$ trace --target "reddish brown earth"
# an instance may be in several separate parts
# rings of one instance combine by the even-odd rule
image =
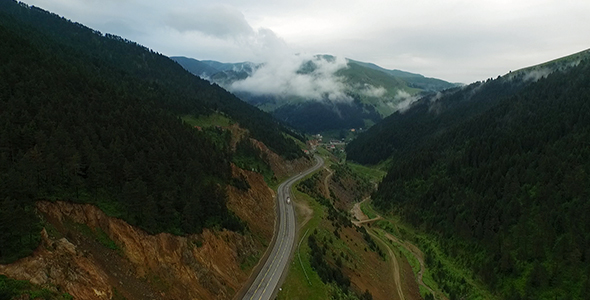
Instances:
[[[273,195],[260,174],[233,168],[233,173],[244,175],[251,187],[247,192],[228,187],[228,207],[247,223],[251,233],[245,235],[225,230],[204,230],[202,234],[183,237],[165,233],[151,235],[116,218],[109,217],[95,206],[65,202],[38,202],[37,210],[51,226],[43,230],[43,241],[34,254],[9,265],[0,265],[0,273],[16,279],[29,280],[33,283],[71,294],[76,299],[111,299],[115,296],[122,296],[129,300],[136,299],[231,299],[247,280],[254,266],[242,268],[244,262],[251,257],[260,258],[272,236],[274,225],[274,208]],[[93,234],[100,230],[107,234],[121,250],[111,250],[99,243]],[[86,233],[79,228],[90,228]]]
[[[419,285],[429,290],[434,295],[436,294],[431,288],[424,284],[422,277],[425,269],[424,256],[422,252],[414,245],[407,241],[402,242],[396,237],[387,232],[384,237],[400,245],[412,253],[420,263],[420,270],[416,277],[414,274],[411,266],[404,255],[394,253],[394,249],[384,243],[388,250],[389,255],[397,261],[392,263],[392,267],[396,275],[394,277],[397,286],[399,283],[398,295],[403,299],[422,299],[419,290]],[[377,218],[370,219],[364,214],[360,208],[360,204],[368,200],[370,198],[367,198],[361,202],[355,204],[351,210],[351,214],[356,221],[352,221],[355,226],[362,226],[383,218],[377,214]],[[372,229],[366,226],[367,231],[376,239],[380,239],[376,235],[372,234]],[[446,299],[445,295],[440,295],[441,299]]]
[[[181,237],[166,233],[151,235],[116,218],[109,217],[95,206],[62,202],[38,202],[37,209],[50,227],[42,232],[42,242],[34,254],[8,265],[0,265],[0,273],[16,279],[26,280],[63,293],[67,292],[77,299],[171,299],[230,299],[238,294],[255,268],[256,261],[262,257],[272,238],[276,216],[273,191],[266,184],[262,175],[232,166],[233,177],[245,177],[251,188],[247,192],[228,185],[228,208],[248,224],[249,233],[244,234],[223,230],[204,230],[201,234]],[[304,170],[314,164],[310,156],[291,161],[286,161],[257,140],[250,139],[260,149],[275,175],[280,180]],[[236,143],[248,133],[236,123],[226,128],[232,133],[231,147],[235,148]],[[97,241],[95,234],[103,230],[120,250],[109,249]],[[86,234],[80,228],[86,228]]]
[[[309,168],[314,164],[314,160],[312,158],[305,156],[295,160],[291,161],[286,161],[281,157],[277,154],[273,152],[265,145],[263,143],[253,139],[251,139],[252,143],[258,147],[266,158],[266,160],[269,164],[275,176],[280,181],[288,177],[293,174],[296,174],[305,170]]]
[[[350,249],[355,252],[358,256],[353,265],[342,270],[351,280],[351,287],[359,293],[369,290],[374,299],[397,299],[397,291],[394,282],[394,274],[389,261],[385,261],[375,252],[369,249],[361,233],[357,232],[354,226],[351,228],[342,228],[342,232],[340,233],[341,239],[345,241]]]
[[[354,178],[350,176],[332,176],[335,175],[332,170],[327,170],[327,172],[331,172],[325,178],[325,184],[329,185],[329,190],[334,194],[339,201],[334,203],[335,207],[341,210],[349,210],[354,203],[359,202],[369,196],[370,191],[362,191],[359,182]]]
[[[229,209],[236,213],[239,218],[247,222],[250,229],[253,233],[262,236],[265,241],[270,241],[273,235],[275,218],[275,204],[274,200],[275,194],[266,184],[262,175],[258,173],[243,170],[232,165],[232,176],[239,178],[242,176],[247,179],[250,186],[249,191],[244,191],[232,186],[228,186],[228,192],[230,196],[227,205]]]
[[[369,249],[361,233],[356,230],[355,226],[364,226],[361,224],[373,222],[379,218],[369,220],[360,208],[360,202],[354,203],[361,194],[357,190],[358,183],[352,178],[342,178],[338,181],[334,180],[332,170],[322,172],[322,187],[318,191],[332,191],[339,201],[334,202],[335,207],[342,210],[351,210],[354,226],[350,228],[342,227],[340,237],[354,253],[358,254],[358,261],[342,270],[351,280],[351,287],[359,293],[369,290],[374,299],[395,299],[414,300],[421,299],[416,283],[410,284],[413,279],[402,272],[408,268],[412,272],[411,267],[407,261],[399,259],[389,248],[383,248],[389,256],[386,262],[375,252]],[[373,239],[379,244],[384,244],[375,235]],[[367,227],[367,231],[371,234],[371,229]],[[361,222],[354,221],[355,217]]]
[[[400,263],[401,268],[400,271],[402,283],[403,292],[406,299],[413,300],[417,300],[422,299],[419,290],[419,286],[414,275],[412,268],[406,257],[400,254],[398,260]]]

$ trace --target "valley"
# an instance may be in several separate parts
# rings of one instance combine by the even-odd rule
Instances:
[[[339,246],[333,241],[332,251],[343,251],[345,257],[353,249],[357,249],[359,241],[377,252],[363,254],[367,249],[354,251],[357,263],[349,266],[343,261],[340,268],[347,274],[352,272],[350,289],[357,291],[359,299],[365,299],[362,293],[365,279],[356,276],[366,277],[378,281],[369,290],[373,299],[390,299],[391,297],[381,293],[386,285],[393,289],[387,294],[396,293],[394,299],[449,299],[447,292],[441,291],[441,285],[433,280],[432,271],[428,271],[424,254],[414,243],[427,240],[436,243],[435,238],[419,234],[395,217],[384,218],[369,205],[370,198],[365,198],[361,201],[345,204],[334,195],[334,189],[342,187],[331,180],[335,173],[331,170],[314,180],[317,188],[313,194],[313,199],[307,194],[295,192],[295,204],[305,207],[299,210],[302,217],[300,232],[304,233],[300,239],[298,252],[294,260],[282,291],[278,295],[278,299],[308,298],[316,299],[314,295],[319,295],[318,299],[330,294],[337,299],[346,293],[323,281],[315,275],[313,269],[305,260],[310,259],[312,254],[304,253],[310,249],[306,240],[310,234],[323,231],[327,239],[342,240]],[[351,213],[346,213],[351,223],[352,228],[340,227],[334,221],[334,209],[338,212],[340,207],[345,211],[349,209]],[[358,263],[375,255],[382,258],[380,262],[371,262],[371,270],[360,267]],[[463,269],[458,265],[445,259],[449,265],[439,266],[438,272],[454,272],[456,268]],[[325,211],[326,199],[322,195],[328,187],[334,208],[328,208],[329,212]],[[337,254],[333,261],[327,258],[333,266],[339,266]],[[375,273],[378,269],[382,274],[381,280],[376,280]],[[333,233],[329,233],[332,227],[336,228]],[[437,257],[432,259],[438,260],[443,258]],[[377,176],[372,180],[379,180]],[[347,297],[354,297],[351,293]],[[492,297],[487,293],[485,297]]]
[[[420,7],[432,15],[417,14],[415,3],[394,7],[389,3],[369,3],[361,8],[344,1],[339,3],[338,14],[355,11],[353,30],[347,17],[333,21],[321,2],[299,2],[287,9],[284,3],[185,1],[182,6],[143,1],[128,11],[129,2],[99,4],[95,1],[41,2],[60,13],[13,0],[0,0],[0,300],[141,299],[238,299],[373,300],[586,299],[590,292],[590,112],[590,49],[557,56],[554,49],[571,49],[572,42],[555,42],[548,29],[537,35],[517,31],[513,21],[536,21],[539,5],[551,16],[575,7],[562,26],[582,20],[573,14],[589,10],[580,3],[536,3],[493,22],[493,31],[464,13],[483,10],[490,18],[506,9],[483,2],[467,10],[466,4]],[[466,79],[509,64],[514,70],[466,85],[393,68]],[[282,38],[294,34],[308,46],[329,39],[332,56]],[[559,31],[564,40],[585,26]],[[513,38],[508,44],[490,44],[493,37]],[[487,36],[482,46],[461,42]],[[515,44],[539,40],[522,52]],[[319,12],[326,22],[312,27]],[[458,18],[463,22],[456,28],[446,27]],[[387,26],[403,19],[394,32]],[[541,50],[541,39],[553,47]],[[410,21],[403,12],[414,11]]]
[[[306,186],[313,180],[316,187],[315,191],[310,191],[308,195],[295,191],[295,205],[303,208],[298,210],[302,216],[299,232],[303,234],[300,239],[298,249],[289,273],[278,297],[292,299],[304,298],[321,299],[326,296],[335,297],[359,297],[359,299],[368,299],[369,295],[375,299],[385,299],[390,298],[383,291],[390,291],[402,296],[394,299],[419,299],[418,287],[414,281],[408,261],[399,256],[385,255],[392,252],[378,237],[369,232],[369,243],[366,236],[357,228],[362,225],[352,219],[352,215],[346,212],[345,207],[360,206],[352,202],[358,191],[363,189],[355,186],[361,183],[356,181],[360,177],[347,168],[346,179],[342,177],[342,170],[335,166],[334,157],[330,155],[326,158],[330,163],[327,170],[302,182]],[[323,277],[318,278],[314,271],[312,256],[314,252],[306,253],[310,248],[310,236],[322,236],[321,241],[327,241],[333,245],[330,251],[341,251],[344,258],[332,255],[323,258],[332,266],[341,269],[345,277],[350,276],[350,288],[344,288],[338,285],[334,286]],[[339,182],[343,179],[351,185],[348,192],[343,190]],[[365,260],[372,261],[370,270],[361,266]],[[376,281],[377,270],[381,279]],[[334,182],[333,176],[341,177]],[[368,279],[373,281],[368,287]],[[339,194],[343,198],[338,198],[335,193]],[[370,183],[366,182],[364,186],[368,187]],[[370,227],[362,227],[368,231]],[[397,264],[404,266],[402,270]],[[371,247],[370,251],[365,247]],[[349,182],[353,178],[358,178]]]

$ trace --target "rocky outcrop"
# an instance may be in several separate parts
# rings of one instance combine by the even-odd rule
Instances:
[[[48,237],[47,231],[43,228],[42,235],[42,241],[41,245],[33,255],[22,259],[10,265],[0,265],[0,273],[16,279],[24,280],[28,280],[34,284],[43,285],[45,286],[49,284],[58,286],[61,291],[68,292],[76,299],[111,299],[112,294],[107,275],[102,269],[96,268],[94,260],[81,251],[73,244],[64,238],[53,241]]]
[[[232,164],[232,176],[235,178],[246,178],[249,183],[250,187],[246,192],[233,186],[228,186],[229,197],[227,205],[229,209],[236,213],[237,216],[248,224],[249,228],[254,234],[262,236],[268,243],[272,238],[274,230],[274,224],[276,216],[275,209],[275,202],[274,198],[275,194],[266,184],[262,175],[258,173],[243,170]]]

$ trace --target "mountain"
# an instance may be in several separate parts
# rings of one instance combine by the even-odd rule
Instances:
[[[238,80],[242,80],[252,75],[255,69],[260,66],[250,62],[236,63],[223,63],[215,61],[207,60],[200,61],[195,59],[184,57],[172,57],[170,58],[178,63],[191,73],[221,85],[226,85]]]
[[[234,185],[247,189],[242,177],[232,178],[232,163],[250,170],[269,169],[254,139],[287,159],[303,158],[302,151],[288,135],[289,131],[269,115],[245,103],[223,89],[189,73],[169,58],[117,36],[101,33],[38,8],[13,1],[1,1],[0,6],[0,233],[0,262],[5,263],[30,254],[39,243],[40,221],[34,210],[34,202],[41,199],[55,199],[96,204],[111,214],[150,233],[169,232],[181,235],[201,232],[205,228],[219,227],[235,231],[245,231],[245,225],[227,206],[227,186]],[[195,120],[216,115],[227,120],[227,128],[210,126],[198,129],[183,122],[181,118]],[[239,141],[231,135],[239,130]]]
[[[349,62],[355,64],[385,73],[394,77],[403,78],[407,82],[410,87],[418,88],[422,90],[434,92],[439,91],[453,87],[455,85],[440,79],[426,77],[420,74],[412,73],[400,70],[395,69],[393,70],[385,69],[372,63],[369,63],[352,60],[349,59]]]
[[[587,50],[558,60],[509,73],[501,77],[444,92],[434,97],[423,98],[403,113],[395,113],[363,134],[347,148],[350,159],[367,163],[388,162],[388,173],[373,196],[373,202],[379,209],[401,216],[403,220],[439,238],[440,250],[455,259],[456,263],[466,267],[500,299],[585,299],[590,291],[590,233],[590,222],[584,213],[590,209],[588,198],[590,194],[590,153],[588,143],[590,136],[590,51]],[[448,285],[447,291],[452,297],[471,298],[468,284],[456,282]]]
[[[449,89],[436,94],[426,96],[418,100],[411,105],[411,109],[397,112],[374,126],[349,144],[347,148],[347,158],[365,164],[376,164],[388,159],[396,153],[407,149],[446,132],[459,124],[484,112],[497,104],[500,100],[513,95],[532,84],[537,80],[557,71],[561,72],[566,71],[576,65],[583,59],[587,59],[590,55],[590,51],[586,50],[575,54],[542,64],[522,69],[500,76],[494,80],[490,79],[483,82],[476,82],[466,86]],[[366,149],[372,149],[368,153]]]
[[[145,85],[146,91],[141,91],[138,95],[147,94],[151,99],[160,97],[159,103],[162,107],[181,114],[207,115],[216,111],[224,113],[249,130],[254,137],[265,143],[276,152],[287,157],[299,157],[301,152],[292,140],[283,137],[283,133],[293,133],[280,123],[276,122],[272,117],[249,105],[245,105],[235,97],[218,87],[189,74],[168,58],[133,42],[110,34],[103,34],[77,23],[78,31],[65,34],[59,31],[63,27],[71,29],[61,23],[52,19],[56,15],[42,12],[39,8],[31,7],[29,11],[38,12],[41,17],[36,18],[19,10],[11,8],[12,1],[8,1],[3,7],[7,12],[12,14],[7,20],[21,20],[32,24],[22,29],[33,35],[31,37],[44,41],[48,38],[34,35],[44,34],[52,37],[54,41],[48,41],[52,50],[61,51],[61,45],[66,45],[70,55],[85,51],[82,57],[90,62],[88,68],[107,68],[120,73],[120,76],[135,76],[142,79],[141,84]],[[4,23],[7,28],[14,28],[6,20]],[[114,52],[119,48],[126,50],[121,53]],[[167,87],[166,91],[161,91],[163,86]],[[42,22],[49,22],[50,28],[46,24]]]
[[[220,70],[204,62],[184,57],[176,57],[172,59],[182,65],[185,69],[191,73],[204,78],[211,76],[213,74],[220,72]]]
[[[368,127],[397,110],[399,103],[423,93],[431,93],[456,86],[440,79],[428,78],[421,75],[397,70],[388,70],[375,65],[348,59],[341,61],[331,55],[317,55],[310,58],[302,58],[298,61],[283,65],[279,63],[257,64],[247,62],[230,64],[211,61],[200,61],[183,57],[170,57],[190,72],[216,83],[232,92],[243,100],[271,113],[277,118],[301,130],[308,132]],[[275,86],[264,88],[271,80],[279,80]],[[255,84],[264,75],[267,84]]]

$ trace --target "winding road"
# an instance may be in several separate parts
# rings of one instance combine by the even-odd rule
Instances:
[[[367,232],[374,238],[386,247],[390,256],[392,257],[392,267],[394,271],[394,280],[397,288],[399,299],[403,300],[405,299],[401,285],[400,268],[397,259],[393,250],[382,238],[374,233],[378,230],[382,232],[384,237],[394,243],[398,244],[412,254],[420,264],[420,269],[417,274],[416,278],[419,285],[427,289],[436,299],[449,300],[443,293],[436,293],[431,287],[424,283],[423,279],[423,275],[425,271],[424,254],[414,245],[407,241],[402,241],[385,230],[366,227]],[[351,222],[358,227],[363,226],[364,224],[373,222],[384,218],[379,215],[372,219],[369,219],[365,214],[360,207],[362,203],[369,200],[371,198],[366,198],[362,201],[354,204],[354,205],[350,212],[358,220]]]
[[[295,240],[296,229],[296,225],[294,209],[292,203],[288,205],[286,200],[290,195],[289,191],[294,183],[323,166],[324,162],[321,157],[315,155],[316,164],[311,168],[284,181],[278,188],[277,198],[278,212],[278,230],[275,230],[274,245],[266,261],[250,287],[243,298],[245,300],[249,300],[272,299],[278,289],[281,278],[286,271],[290,258]]]

